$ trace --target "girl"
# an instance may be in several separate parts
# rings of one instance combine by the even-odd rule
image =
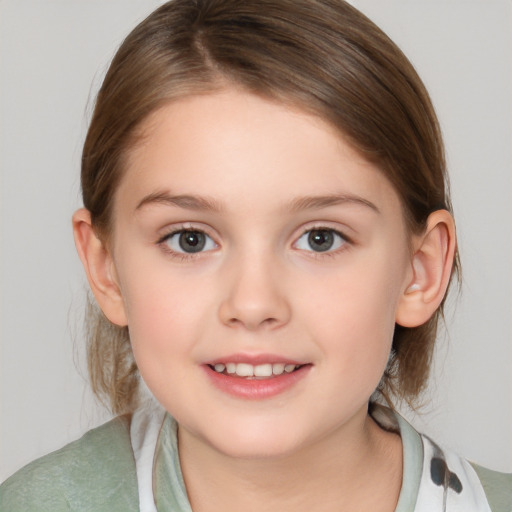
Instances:
[[[479,468],[442,449],[380,403],[403,399],[412,404],[426,383],[438,319],[447,289],[457,267],[456,244],[439,128],[427,92],[406,58],[378,28],[350,6],[338,0],[207,1],[175,0],[158,9],[129,35],[113,60],[99,94],[82,155],[83,207],[73,217],[76,244],[100,312],[90,312],[89,366],[93,388],[121,416],[65,448],[26,467],[1,487],[0,510],[249,510],[274,507],[280,510],[476,510],[509,510],[512,503],[510,477]]]

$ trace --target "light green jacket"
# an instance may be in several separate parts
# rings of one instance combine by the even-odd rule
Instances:
[[[138,488],[135,463],[130,438],[130,417],[119,417],[102,426],[90,431],[80,439],[55,452],[33,462],[13,475],[0,486],[0,512],[135,512],[139,510]],[[172,423],[166,420],[167,430],[158,447],[157,459],[160,461],[155,468],[155,498],[159,511],[189,512],[190,508],[179,469],[179,479],[168,478],[174,467],[179,465],[175,443],[171,434]],[[473,465],[481,481],[493,512],[512,512],[512,474],[499,473]]]

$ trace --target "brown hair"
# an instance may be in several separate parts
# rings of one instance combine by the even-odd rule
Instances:
[[[449,198],[443,146],[438,122],[427,91],[407,58],[383,32],[357,10],[341,0],[173,0],[159,8],[131,32],[114,57],[98,95],[82,155],[82,186],[84,205],[91,213],[93,224],[99,235],[108,240],[114,194],[122,176],[126,155],[141,134],[139,128],[148,115],[169,101],[186,95],[206,93],[232,83],[252,93],[291,104],[321,117],[336,126],[367,159],[376,164],[391,182],[400,196],[408,228],[415,233],[422,232],[429,214],[437,209],[451,210]],[[117,413],[135,408],[138,373],[130,347],[128,330],[106,325],[109,321],[98,312],[88,341],[89,366],[93,389],[98,396],[108,398],[113,411]],[[426,385],[441,307],[428,323],[416,328],[396,327],[391,358],[380,387],[381,394],[388,400],[391,395],[412,402]]]

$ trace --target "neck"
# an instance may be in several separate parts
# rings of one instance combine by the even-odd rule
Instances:
[[[364,415],[359,422],[345,426],[312,444],[302,448],[293,453],[271,458],[250,459],[234,458],[219,452],[187,432],[180,429],[179,436],[181,465],[188,493],[194,512],[232,511],[259,512],[262,508],[298,512],[315,510],[324,512],[367,510],[393,512],[398,500],[402,475],[402,450],[399,436],[382,430],[369,416]]]

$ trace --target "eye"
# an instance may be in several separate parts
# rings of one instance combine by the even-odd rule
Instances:
[[[320,228],[306,231],[297,241],[295,245],[298,249],[317,252],[324,252],[333,251],[343,246],[347,241],[342,234],[332,229]]]
[[[211,250],[216,248],[215,242],[204,232],[197,230],[181,230],[173,232],[162,240],[173,252],[191,254]]]

